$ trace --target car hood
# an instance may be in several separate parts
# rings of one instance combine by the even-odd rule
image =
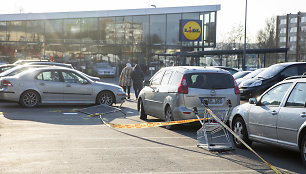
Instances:
[[[97,85],[102,85],[108,88],[112,88],[115,89],[116,88],[120,89],[123,88],[118,85],[108,83],[104,82],[100,82],[96,81],[97,82],[93,82]]]
[[[248,87],[252,84],[257,81],[261,81],[263,82],[268,79],[258,78],[253,78],[251,79],[244,80],[240,83],[239,87]]]

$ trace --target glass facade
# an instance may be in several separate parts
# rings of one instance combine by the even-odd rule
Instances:
[[[215,47],[216,30],[216,11],[210,12],[182,13],[121,16],[109,17],[93,17],[87,18],[27,20],[17,21],[0,21],[0,60],[11,62],[21,59],[47,59],[58,62],[72,63],[77,66],[86,66],[98,62],[108,62],[117,66],[123,65],[127,62],[140,64],[144,66],[149,66],[151,62],[158,61],[155,53],[173,53],[181,51],[192,51],[203,50],[204,47]],[[199,42],[185,42],[183,43],[179,41],[180,33],[180,28],[179,24],[181,19],[193,19],[202,20],[203,24],[202,35],[203,39]]]

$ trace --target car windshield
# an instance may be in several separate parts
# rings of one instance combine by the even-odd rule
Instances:
[[[286,67],[278,64],[275,65],[273,65],[269,67],[260,73],[255,77],[259,78],[268,79],[273,77],[274,76]]]
[[[234,83],[233,78],[230,74],[216,73],[193,73],[189,74],[185,74],[188,87],[192,88],[205,89],[223,89],[234,88]]]
[[[246,79],[250,79],[254,77],[264,70],[266,69],[262,68],[261,69],[257,69],[257,70],[251,72],[242,78]]]
[[[238,72],[234,74],[233,73],[233,77],[236,79],[244,77],[245,75],[251,73],[248,71],[240,71],[242,72]]]

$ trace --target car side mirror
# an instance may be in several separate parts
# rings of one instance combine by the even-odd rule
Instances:
[[[148,80],[144,80],[144,86],[149,86],[150,85],[150,81]]]
[[[81,84],[85,84],[83,85],[88,84],[90,83],[86,80],[84,78],[81,82]]]
[[[250,98],[249,100],[249,104],[257,104],[257,99],[255,98]]]

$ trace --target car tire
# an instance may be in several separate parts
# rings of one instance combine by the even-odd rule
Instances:
[[[147,114],[145,112],[142,99],[139,99],[139,113],[140,119],[145,120],[147,119]]]
[[[232,130],[246,143],[249,145],[251,145],[252,142],[249,140],[247,131],[246,126],[244,121],[241,117],[237,117],[239,118],[236,118],[233,122]],[[238,148],[245,148],[245,147],[242,142],[240,142],[234,135],[233,137],[233,141],[234,145]]]
[[[165,121],[168,122],[174,121],[173,114],[170,106],[167,106],[165,110]],[[169,125],[165,126],[165,128],[170,130],[175,129],[175,125]]]
[[[302,141],[301,142],[300,149],[301,159],[304,166],[306,166],[306,133],[303,137]]]
[[[112,93],[109,91],[104,91],[100,93],[99,93],[97,97],[97,104],[104,104],[110,106],[115,102],[114,96],[113,93]]]
[[[40,98],[39,94],[35,91],[30,90],[28,91],[23,92],[21,96],[20,97],[20,105],[23,105],[21,106],[29,108],[36,107],[40,102]]]

